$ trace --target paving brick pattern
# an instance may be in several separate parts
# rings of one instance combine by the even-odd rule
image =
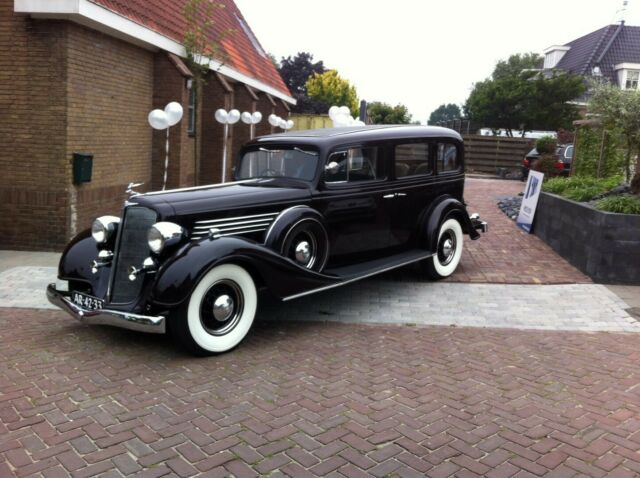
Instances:
[[[447,281],[460,282],[511,283],[536,284],[589,283],[589,278],[567,262],[535,235],[528,234],[518,228],[496,205],[498,196],[515,195],[522,191],[525,183],[520,181],[467,178],[465,185],[465,199],[470,213],[477,212],[489,223],[489,232],[477,241],[466,241],[464,254],[456,273]]]
[[[551,332],[445,327],[365,326],[352,324],[292,323],[259,323],[240,347],[231,353],[198,360],[179,353],[166,338],[105,327],[83,327],[59,311],[2,309],[0,318],[0,477],[9,476],[235,476],[430,477],[637,476],[640,471],[640,355],[635,334]]]

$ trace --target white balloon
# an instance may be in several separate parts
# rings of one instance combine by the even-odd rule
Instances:
[[[330,119],[335,120],[339,113],[339,107],[334,105],[330,107],[328,112]]]
[[[287,120],[286,123],[286,129],[290,129],[294,126],[294,122],[291,120]]]
[[[280,118],[278,126],[282,129],[286,129],[287,123],[285,119]]]
[[[268,116],[268,121],[271,126],[277,127],[279,123],[279,118],[277,115],[273,114],[272,114]]]
[[[260,122],[262,119],[262,113],[258,111],[255,111],[251,116],[251,120],[252,124],[256,124]]]
[[[159,130],[165,129],[169,127],[168,119],[166,114],[163,110],[155,109],[149,113],[148,117],[148,121],[152,128]]]
[[[350,110],[347,106],[342,106],[338,108],[340,109],[339,110],[340,114],[347,116],[351,115]]]
[[[251,113],[247,112],[243,112],[241,115],[241,119],[243,123],[247,124],[251,124],[252,120],[252,116]]]
[[[173,126],[177,124],[182,118],[183,114],[183,108],[180,103],[176,102],[171,102],[166,105],[164,110],[165,114],[166,114],[169,126]]]
[[[364,126],[366,124],[363,121],[358,119],[354,121],[354,125],[360,126]]]
[[[241,114],[240,113],[237,109],[233,109],[229,112],[228,116],[227,121],[229,124],[233,124],[237,123],[240,119]]]
[[[220,123],[226,123],[228,118],[228,112],[224,109],[217,109],[215,113],[215,119]]]

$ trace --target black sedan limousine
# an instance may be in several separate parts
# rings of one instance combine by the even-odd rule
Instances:
[[[235,166],[235,182],[134,195],[126,201],[122,217],[101,216],[65,248],[59,267],[59,278],[68,282],[68,290],[58,290],[53,283],[46,289],[50,301],[84,323],[116,326],[155,333],[170,332],[185,349],[199,355],[228,351],[240,343],[250,329],[258,307],[258,289],[265,289],[284,302],[417,262],[428,278],[439,279],[452,275],[461,259],[464,234],[475,240],[488,226],[476,216],[468,216],[463,199],[464,183],[463,143],[459,134],[444,128],[413,126],[370,126],[292,132],[259,137],[243,147]]]

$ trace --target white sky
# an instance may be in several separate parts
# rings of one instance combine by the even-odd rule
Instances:
[[[563,44],[617,20],[616,12],[622,7],[622,0],[447,0],[440,1],[416,0],[381,1],[377,0],[235,0],[265,50],[280,59],[304,50],[314,55],[314,61],[322,60],[327,68],[334,68],[356,87],[360,99],[407,105],[414,119],[425,123],[430,113],[442,103],[464,104],[474,82],[482,80],[491,74],[496,62],[515,53],[540,52],[550,45]],[[629,0],[625,22],[630,25],[640,25],[640,0]]]

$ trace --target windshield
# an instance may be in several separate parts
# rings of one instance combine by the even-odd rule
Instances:
[[[318,157],[318,152],[316,151],[295,147],[279,148],[261,148],[245,152],[241,159],[237,172],[236,179],[241,180],[245,179],[260,178],[285,177],[310,181],[314,178],[317,169]]]

